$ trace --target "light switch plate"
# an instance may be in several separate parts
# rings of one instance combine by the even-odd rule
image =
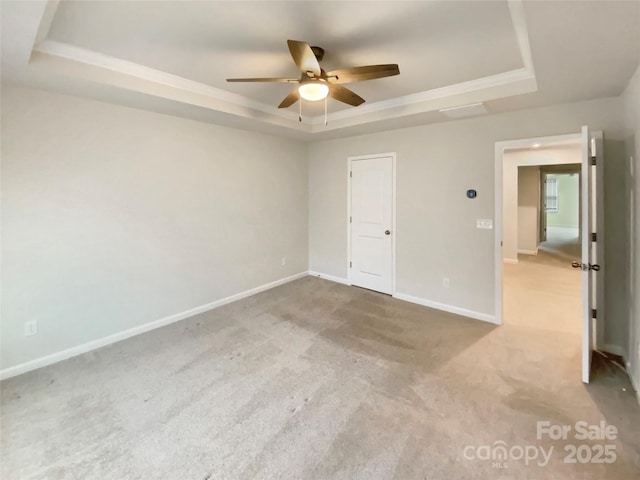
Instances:
[[[489,229],[489,230],[493,229],[493,223],[492,219],[477,219],[476,225],[478,229]]]

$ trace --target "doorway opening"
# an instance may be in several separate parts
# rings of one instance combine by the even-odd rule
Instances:
[[[554,255],[577,261],[581,255],[581,227],[580,171],[581,165],[575,164],[540,166],[540,205],[540,227],[539,250]]]
[[[504,211],[515,213],[503,217],[503,231],[513,230],[515,242],[513,251],[508,240],[502,253],[506,261],[503,269],[503,324],[542,331],[554,336],[566,335],[566,342],[571,343],[576,350],[580,349],[582,295],[581,290],[581,272],[571,266],[572,262],[580,260],[581,252],[579,229],[580,196],[579,175],[581,164],[581,148],[578,137],[574,141],[561,144],[537,142],[536,147],[508,149],[503,153],[504,173],[503,179]]]
[[[496,200],[495,207],[495,315],[497,323],[525,329],[531,334],[535,328],[540,335],[566,336],[566,349],[575,350],[570,357],[581,357],[582,382],[589,383],[592,352],[604,341],[604,312],[598,312],[597,305],[604,305],[603,270],[598,262],[604,260],[603,163],[603,132],[590,133],[586,126],[577,134],[504,141],[495,143]],[[562,219],[560,204],[565,208],[568,219]],[[576,207],[578,211],[576,229]]]

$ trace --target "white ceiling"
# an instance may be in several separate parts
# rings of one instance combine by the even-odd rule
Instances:
[[[60,1],[2,2],[2,80],[63,92],[200,120],[310,140],[446,120],[440,109],[483,102],[489,113],[621,94],[640,60],[640,2],[593,2],[449,1],[323,2],[317,1],[197,2],[165,1]],[[325,48],[324,70],[380,63],[398,63],[401,75],[348,85],[368,102],[356,108],[329,100],[329,125],[324,126],[323,105],[303,103],[304,123],[298,123],[298,103],[288,109],[275,108],[293,87],[287,84],[226,83],[227,77],[299,76],[286,46],[286,39],[302,40]]]

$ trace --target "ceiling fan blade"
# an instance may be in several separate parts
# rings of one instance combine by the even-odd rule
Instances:
[[[295,78],[233,78],[231,79],[227,79],[227,82],[278,82],[297,83],[299,80]]]
[[[290,106],[299,100],[299,96],[298,89],[296,88],[282,101],[278,107],[279,108],[286,108]]]
[[[321,77],[321,71],[319,63],[308,43],[294,40],[289,40],[287,41],[290,52],[297,66],[303,73],[312,72],[315,77]]]
[[[337,84],[350,83],[374,79],[397,75],[400,74],[398,64],[387,64],[383,65],[374,65],[348,68],[332,71],[326,74],[330,83]]]
[[[344,87],[334,84],[330,84],[329,96],[337,100],[350,105],[354,106],[358,106],[365,102],[365,100],[354,92]]]

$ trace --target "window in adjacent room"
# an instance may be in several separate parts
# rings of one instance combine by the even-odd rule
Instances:
[[[545,182],[545,210],[548,212],[558,212],[558,180],[556,179],[547,178]]]

